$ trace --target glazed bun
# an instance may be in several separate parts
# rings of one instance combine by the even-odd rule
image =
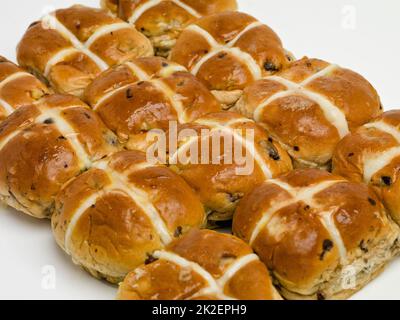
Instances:
[[[181,175],[198,194],[208,213],[210,222],[231,220],[234,211],[240,199],[258,184],[292,170],[292,164],[290,158],[277,142],[267,135],[265,131],[254,122],[237,114],[228,112],[221,112],[208,115],[180,128],[178,136],[186,130],[193,130],[193,136],[189,137],[190,131],[182,134],[184,138],[179,140],[177,149],[169,152],[169,161],[171,168]]]
[[[220,104],[201,82],[189,73],[181,66],[158,57],[137,59],[112,68],[99,76],[86,90],[85,99],[101,117],[108,127],[116,133],[121,140],[125,141],[130,149],[143,149],[142,142],[147,132],[153,129],[167,130],[171,121],[186,123],[212,112],[222,111]]]
[[[398,251],[399,228],[389,217],[374,192],[365,185],[347,181],[340,177],[315,169],[294,171],[275,180],[267,181],[245,197],[241,202],[234,218],[233,233],[249,243],[262,260],[271,271],[281,293],[286,299],[341,299],[349,297],[377,276]]]
[[[134,25],[140,31],[150,39],[155,49],[156,55],[167,57],[171,49],[175,44],[178,37],[184,28],[188,25],[201,17],[225,11],[233,11],[237,9],[237,5],[236,0],[143,0],[139,1],[135,0],[102,0],[102,7],[107,9],[124,20]]]
[[[400,111],[396,110],[385,113],[374,121],[359,128],[358,130],[347,136],[340,142],[335,152],[333,159],[333,169],[334,173],[339,174],[355,182],[363,182],[370,185],[377,193],[392,216],[395,221],[400,225],[400,173],[399,169],[400,163]]]
[[[111,66],[137,57],[154,55],[150,41],[130,25],[117,18],[112,17],[105,11],[76,5],[66,9],[58,10],[46,16],[42,20],[32,24],[28,29],[18,47],[17,54],[19,64],[50,84],[57,92],[73,94],[80,97],[88,84],[101,72],[106,70]]]
[[[295,161],[295,167],[329,168],[335,146],[348,133],[383,113],[378,94],[368,81],[354,72],[320,60],[304,58],[291,64],[291,66],[276,75],[258,81],[246,88],[242,97],[234,110],[254,119],[266,128],[274,138],[281,142]]]
[[[125,281],[121,284],[118,296],[119,300],[282,300],[273,286],[267,269],[253,252],[250,247],[240,240],[232,236],[209,231],[192,230],[189,234],[170,244],[165,250],[153,253],[151,260],[128,275]]]
[[[53,231],[58,244],[71,256],[74,262],[89,271],[93,276],[115,283],[122,281],[127,273],[149,260],[153,252],[162,249],[174,239],[179,237],[192,228],[201,228],[205,222],[205,214],[202,206],[196,195],[184,181],[165,166],[148,164],[144,154],[136,151],[123,151],[115,154],[94,164],[92,168],[64,186],[57,198],[55,213],[52,219]]]
[[[268,27],[247,14],[236,12],[226,12],[205,17],[188,26],[182,33],[171,53],[171,60],[183,65],[207,85],[225,107],[229,108],[239,99],[244,88],[262,77],[275,73],[287,65],[290,59],[286,53],[278,36]]]
[[[8,205],[35,217],[40,218],[50,218],[54,208],[54,199],[64,183],[89,168],[93,162],[119,149],[117,137],[105,127],[100,118],[86,105],[74,96],[50,95],[32,104],[20,107],[0,125],[0,199]]]
[[[50,90],[40,81],[32,75],[8,60],[0,56],[0,122],[4,120],[8,116],[21,106],[32,103],[38,100],[50,92]]]

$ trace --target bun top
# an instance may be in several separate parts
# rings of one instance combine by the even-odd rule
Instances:
[[[288,64],[288,59],[278,36],[268,27],[247,14],[236,12],[226,12],[208,16],[198,20],[183,31],[171,53],[171,60],[181,64],[187,68],[207,85],[210,90],[221,91],[227,91],[242,90],[252,82],[280,70]]]
[[[21,106],[32,103],[38,100],[50,92],[50,90],[40,81],[32,75],[0,55],[0,121],[2,121],[8,116]]]
[[[102,6],[129,23],[133,24],[136,28],[150,39],[154,47],[156,55],[166,57],[168,57],[171,49],[175,44],[178,37],[184,28],[191,23],[204,16],[230,10],[237,10],[237,5],[236,0],[139,0],[121,0],[117,2],[114,0],[102,0]]]
[[[78,5],[65,9],[60,9],[46,16],[41,20],[31,25],[25,34],[18,47],[17,54],[20,65],[31,70],[45,79],[59,92],[81,96],[84,90],[94,77],[111,66],[136,57],[153,55],[153,50],[149,40],[137,31],[129,24],[108,15],[106,11]]]
[[[280,296],[275,290],[269,277],[268,271],[248,245],[235,237],[206,230],[192,230],[185,236],[173,242],[163,251],[159,251],[153,254],[152,262],[137,269],[130,274],[120,286],[118,299],[133,300],[220,300],[281,300]]]
[[[395,110],[386,113],[347,136],[338,144],[333,159],[333,171],[353,181],[366,183],[373,187],[383,201],[395,220],[400,224],[400,200],[398,196],[400,189],[400,173],[398,169],[400,162],[400,110]]]
[[[52,219],[53,229],[58,244],[78,263],[90,270],[98,272],[112,281],[121,281],[126,274],[143,263],[153,251],[162,249],[174,239],[186,233],[192,228],[201,228],[205,222],[205,215],[203,207],[193,191],[180,177],[164,166],[151,164],[146,161],[146,155],[136,151],[122,151],[95,163],[92,168],[66,184],[57,197],[55,212]]]
[[[169,150],[170,160],[170,166],[180,174],[198,193],[205,206],[211,214],[209,220],[230,220],[239,200],[257,185],[268,179],[273,178],[292,170],[291,159],[278,143],[274,140],[259,126],[253,121],[238,114],[230,112],[221,112],[207,115],[191,123],[181,126],[178,131],[178,136],[183,135],[185,139],[180,140],[176,150]]]
[[[200,17],[223,11],[232,10],[237,10],[237,4],[236,0],[142,0],[138,1],[130,0],[102,0],[102,6],[108,9],[115,14],[119,15],[123,19],[135,24],[140,31],[141,27],[141,23],[149,22],[150,18],[157,14],[165,19],[172,17],[177,19],[192,20],[196,19]]]
[[[385,251],[382,257],[393,256],[398,236],[398,228],[388,217],[384,207],[374,192],[365,185],[351,182],[321,170],[310,169],[306,170],[295,170],[277,179],[267,181],[247,195],[240,203],[234,217],[233,229],[235,234],[249,243],[267,266],[286,289],[304,295],[311,295],[323,287],[324,279],[329,279],[337,268],[349,265],[364,255],[380,248]],[[329,292],[335,288],[324,288]]]
[[[20,107],[0,125],[0,195],[8,204],[29,214],[39,218],[49,217],[52,213],[54,198],[64,183],[91,167],[92,163],[113,152],[119,150],[119,144],[116,136],[106,128],[100,118],[85,104],[73,96],[55,95],[50,95],[32,104]]]
[[[131,139],[130,143],[134,145],[135,135],[143,134],[153,129],[168,129],[170,121],[175,121],[179,123],[188,123],[209,113],[221,111],[221,106],[214,97],[200,81],[187,72],[185,68],[177,64],[158,57],[140,58],[115,67],[105,72],[95,79],[85,92],[85,99],[102,118],[110,129],[116,132],[121,139],[126,140]]]
[[[299,166],[324,167],[331,160],[334,149],[339,141],[351,131],[383,113],[378,94],[368,81],[356,73],[321,60],[304,58],[304,59],[294,62],[286,69],[273,76],[258,81],[246,88],[242,97],[236,107],[238,111],[262,124],[267,130],[285,146],[292,157],[297,161]]]

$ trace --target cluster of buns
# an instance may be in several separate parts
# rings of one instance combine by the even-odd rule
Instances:
[[[238,12],[236,0],[102,0],[102,10],[78,5],[49,14],[28,28],[17,49],[18,66],[0,57],[0,199],[7,205],[36,218],[49,218],[57,244],[79,265],[95,277],[120,285],[118,299],[276,300],[284,299],[337,299],[349,297],[375,278],[400,250],[400,111],[384,112],[378,94],[369,82],[357,73],[318,59],[296,59],[286,50],[276,33],[263,23],[244,13]],[[149,151],[154,145],[154,131],[179,136],[189,131],[193,134],[166,144],[164,156],[159,153],[149,160]],[[247,155],[254,166],[245,174],[247,163],[230,162],[233,145],[240,155]],[[233,223],[233,236],[206,229],[220,226]],[[216,154],[204,151],[215,141],[222,142]],[[187,157],[191,150],[200,150],[192,163]]]

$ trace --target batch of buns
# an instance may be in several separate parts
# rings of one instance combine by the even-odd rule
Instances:
[[[368,81],[356,73],[321,60],[305,58],[297,60],[284,48],[278,36],[269,27],[237,9],[236,0],[102,0],[102,10],[77,5],[50,13],[28,28],[17,49],[18,66],[3,58],[0,62],[0,197],[3,203],[36,218],[50,218],[56,241],[75,263],[97,278],[119,285],[118,299],[262,299],[340,299],[349,297],[375,278],[400,251],[400,111],[384,112],[378,94]],[[208,129],[211,137],[221,131],[230,134],[253,158],[256,167],[250,175],[238,175],[236,163],[207,164],[170,163],[166,165],[150,163],[146,157],[147,135],[152,129],[168,130],[170,121],[179,122],[179,128]],[[211,230],[229,224],[233,218],[233,235]],[[176,153],[185,152],[191,143],[201,141],[199,137],[179,144]],[[245,137],[246,128],[254,131],[254,141]]]

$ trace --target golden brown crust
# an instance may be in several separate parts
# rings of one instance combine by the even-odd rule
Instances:
[[[57,197],[55,214],[52,219],[53,231],[58,244],[73,258],[74,262],[82,266],[95,276],[116,283],[123,280],[126,274],[146,261],[155,250],[160,250],[171,240],[184,234],[192,228],[199,228],[204,225],[205,217],[203,207],[194,193],[182,179],[164,166],[147,164],[145,155],[136,151],[123,151],[97,162],[92,169],[69,182]]]
[[[260,80],[246,88],[241,99],[237,104],[235,110],[249,117],[253,117],[264,126],[277,139],[283,144],[289,153],[295,160],[298,167],[325,167],[330,163],[335,146],[347,133],[368,122],[382,113],[379,96],[370,83],[359,75],[347,69],[344,69],[321,60],[304,58],[291,64],[291,66],[273,77]]]
[[[400,111],[396,110],[385,113],[369,124],[365,125],[343,139],[337,146],[333,159],[333,171],[353,181],[367,183],[376,191],[396,222],[400,224],[400,177],[398,168],[400,164]]]
[[[86,90],[85,99],[102,118],[106,124],[110,128],[123,140],[128,142],[128,148],[137,149],[142,136],[148,131],[155,129],[167,130],[171,121],[182,123],[190,122],[209,113],[221,111],[221,106],[205,86],[181,66],[158,57],[140,58],[115,67],[101,74]]]
[[[170,59],[186,67],[207,85],[209,89],[218,92],[234,93],[238,90],[242,90],[254,81],[277,72],[287,65],[289,61],[279,37],[268,27],[260,23],[254,18],[246,14],[238,12],[226,12],[205,17],[197,21],[182,33],[171,53]]]
[[[114,0],[102,0],[102,6],[109,10],[122,19],[131,23],[139,30],[150,39],[155,49],[157,55],[167,57],[171,49],[175,44],[176,40],[185,27],[199,18],[208,15],[226,11],[233,11],[237,9],[237,5],[236,0],[179,0],[181,1],[169,0],[158,1],[150,0],[121,0],[117,2]]]
[[[263,129],[250,120],[229,112],[210,114],[192,123],[181,127],[178,131],[178,136],[186,130],[194,130],[194,139],[190,140],[184,139],[178,143],[178,149],[171,153],[170,165],[177,172],[195,189],[210,215],[209,219],[216,221],[230,220],[239,200],[257,185],[269,178],[278,176],[291,170],[292,166],[290,158],[277,142],[270,138]],[[197,162],[185,163],[185,150],[195,150],[199,150]],[[217,146],[213,140],[220,142],[221,161],[217,161],[213,153],[218,151]],[[203,130],[209,130],[211,134],[203,140],[199,139]],[[203,145],[209,145],[209,158],[203,160],[205,152]],[[229,148],[232,141],[232,160],[229,153],[225,153],[225,148]],[[235,155],[244,155],[242,159],[235,158]],[[250,137],[254,133],[254,140]],[[194,153],[188,155],[195,157]]]
[[[32,103],[37,100],[50,93],[50,90],[40,81],[32,75],[8,60],[0,56],[0,122],[2,121],[16,109],[24,105]]]
[[[20,65],[30,70],[49,82],[59,93],[68,93],[81,96],[87,85],[102,71],[108,67],[137,57],[153,55],[153,50],[149,41],[132,27],[117,18],[111,17],[106,11],[85,7],[78,4],[67,9],[58,10],[54,13],[31,25],[25,34],[18,47],[18,60]]]
[[[234,234],[251,244],[256,253],[272,272],[284,296],[288,298],[320,298],[329,299],[338,297],[345,292],[348,294],[356,292],[345,287],[346,275],[347,270],[353,272],[355,288],[359,289],[372,279],[364,273],[372,274],[383,267],[398,252],[399,229],[387,215],[386,211],[374,192],[365,185],[346,181],[342,178],[319,170],[307,169],[309,170],[296,170],[275,180],[268,181],[253,191],[241,201],[235,215],[233,226]]]
[[[153,262],[142,266],[131,273],[120,286],[118,298],[122,300],[215,300],[228,298],[246,300],[281,300],[272,284],[267,269],[252,252],[251,248],[240,240],[232,236],[204,230],[192,230],[192,231],[166,248],[165,252],[174,256],[169,260],[161,256]],[[217,283],[217,288],[209,289],[213,285],[209,282]],[[228,272],[230,273],[229,277],[225,278]],[[208,280],[204,274],[208,274]]]
[[[98,116],[86,105],[74,96],[49,95],[33,104],[21,107],[4,121],[0,127],[0,198],[11,206],[35,217],[40,218],[51,217],[55,196],[65,182],[79,174],[88,167],[91,163],[119,149],[117,138],[104,125]]]

